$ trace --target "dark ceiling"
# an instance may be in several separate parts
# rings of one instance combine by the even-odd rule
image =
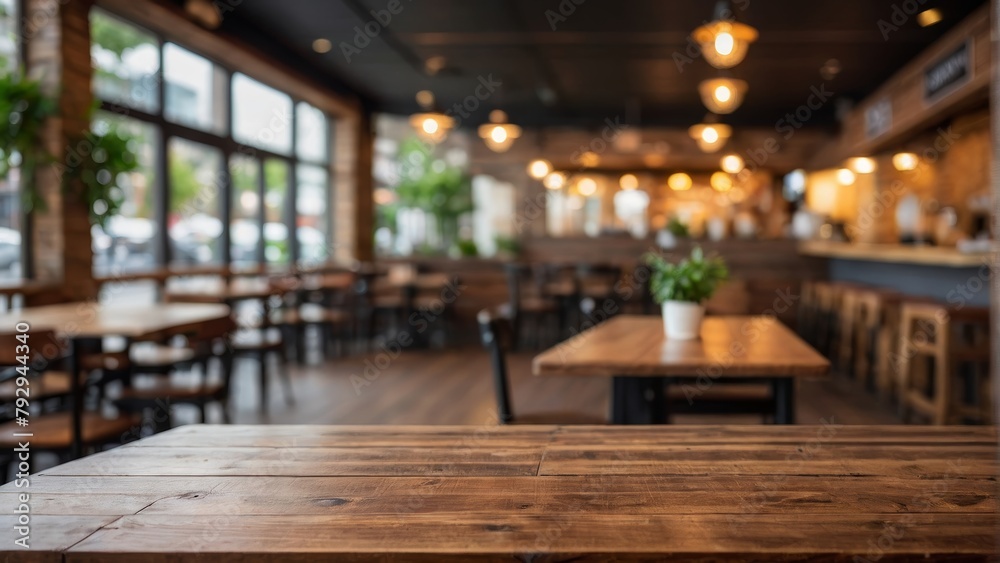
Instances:
[[[480,76],[492,76],[504,84],[469,121],[482,123],[493,106],[505,109],[516,124],[593,126],[607,117],[628,115],[629,123],[687,126],[701,119],[706,113],[695,90],[699,81],[720,74],[699,58],[679,69],[673,54],[685,52],[690,31],[711,17],[715,0],[582,0],[499,0],[400,0],[401,12],[347,63],[339,43],[353,43],[356,28],[374,19],[369,12],[386,9],[391,0],[244,0],[226,17],[220,32],[240,36],[289,64],[318,76],[329,84],[359,92],[375,110],[406,114],[418,110],[413,95],[424,88],[434,91],[441,106],[448,107],[474,93]],[[750,88],[743,106],[724,121],[740,125],[770,125],[806,101],[812,88],[822,85],[846,101],[857,101],[985,1],[971,0],[735,0],[737,18],[761,31],[746,60],[730,73],[749,82]],[[943,22],[924,29],[911,16],[885,39],[878,21],[890,22],[896,6],[938,7],[944,14]],[[834,124],[837,102],[827,102],[810,124]],[[574,5],[576,10],[552,30],[545,11],[559,12],[560,6]],[[448,66],[432,77],[424,68],[425,60],[444,56]],[[839,61],[842,71],[826,81],[819,70],[830,58]],[[329,38],[334,49],[320,56],[310,47],[316,38]]]

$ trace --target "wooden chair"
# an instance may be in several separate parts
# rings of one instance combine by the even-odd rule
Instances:
[[[33,353],[29,361],[28,375],[14,371],[3,385],[4,391],[0,397],[1,408],[12,417],[0,425],[0,465],[5,479],[14,460],[12,451],[24,438],[14,437],[17,432],[31,432],[32,460],[37,452],[46,451],[54,453],[64,459],[73,446],[71,400],[60,400],[68,398],[71,392],[69,374],[49,369],[61,360],[61,351],[56,355],[43,355],[43,351],[59,350],[55,333],[51,331],[35,331],[27,333],[27,344]],[[130,416],[107,417],[101,414],[99,402],[94,410],[85,410],[81,417],[83,448],[96,448],[108,444],[117,445],[139,436],[134,431],[138,426],[138,420]],[[0,366],[21,367],[17,346],[24,344],[17,332],[0,333]],[[18,399],[27,399],[30,413],[28,427],[18,426],[16,408],[26,408],[18,404]],[[21,383],[27,383],[28,395],[17,391]],[[81,380],[80,393],[86,392],[85,382]],[[23,376],[26,382],[17,381]]]
[[[482,310],[477,316],[482,342],[490,354],[498,417],[500,424],[608,424],[605,418],[582,415],[575,413],[541,413],[516,416],[511,406],[511,398],[506,359],[506,354],[510,352],[513,344],[514,336],[513,325],[509,314],[487,310]]]
[[[286,403],[291,406],[294,402],[291,380],[287,368],[286,344],[279,326],[274,325],[271,314],[272,306],[270,300],[262,300],[259,318],[251,321],[244,321],[237,317],[237,327],[230,341],[234,358],[249,358],[257,361],[259,368],[258,372],[260,392],[260,412],[267,413],[269,398],[269,378],[268,358],[274,358],[278,365],[277,374],[284,386]]]
[[[183,374],[134,374],[129,386],[122,390],[116,401],[121,408],[133,412],[142,412],[150,408],[164,408],[167,412],[168,427],[172,426],[170,408],[173,404],[189,404],[199,408],[200,422],[207,423],[206,406],[211,403],[220,403],[224,423],[231,422],[228,411],[233,355],[229,340],[236,328],[235,322],[229,317],[218,321],[203,324],[190,336],[189,345],[194,354],[195,364],[201,367],[200,373],[193,371]],[[218,360],[219,378],[211,379],[208,372],[213,360]]]
[[[307,332],[312,326],[320,333],[320,352],[325,356],[331,353],[333,343],[336,335],[345,336],[354,320],[347,308],[335,305],[328,292],[303,289],[298,279],[289,277],[276,282],[286,286],[281,306],[272,312],[272,324],[281,328],[283,333],[290,339],[298,362],[303,365],[306,361],[306,346]]]
[[[526,333],[525,327],[533,326],[536,340],[535,345],[541,345],[543,338],[543,328],[554,320],[558,323],[560,308],[555,300],[543,296],[538,288],[532,267],[526,264],[509,263],[505,265],[508,289],[508,305],[511,323],[513,327],[512,346],[516,349],[520,347]]]
[[[905,419],[914,413],[926,416],[936,425],[950,424],[970,419],[989,424],[991,418],[991,395],[989,373],[990,356],[989,335],[990,330],[989,309],[965,307],[960,310],[951,310],[941,304],[917,302],[904,302],[901,307],[900,336],[897,360],[897,379],[901,413]]]

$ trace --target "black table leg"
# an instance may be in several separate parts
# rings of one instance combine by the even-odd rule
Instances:
[[[612,382],[612,423],[617,424],[663,424],[667,422],[666,401],[664,391],[664,380],[660,377],[647,377],[615,376]]]
[[[775,424],[795,424],[795,403],[794,380],[788,376],[783,378],[777,378],[772,380],[772,386],[775,409],[774,416],[774,420]]]
[[[71,425],[72,437],[70,453],[71,459],[77,459],[81,457],[83,444],[82,433],[83,389],[81,388],[79,375],[80,367],[78,351],[78,342],[73,338],[67,338],[67,344],[69,348],[66,363],[70,379],[71,411]]]

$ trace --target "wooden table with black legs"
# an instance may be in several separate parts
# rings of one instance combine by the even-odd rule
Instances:
[[[122,337],[128,339],[149,339],[156,335],[177,332],[227,317],[231,314],[229,306],[205,304],[176,304],[162,303],[130,306],[105,304],[94,302],[74,302],[65,304],[26,308],[0,315],[0,326],[10,330],[19,323],[25,322],[34,330],[52,330],[61,338],[65,338],[68,348],[67,373],[79,373],[81,346],[89,345],[99,348],[102,339],[108,337]],[[82,427],[83,395],[79,378],[69,377],[72,405],[71,427],[72,439],[71,458],[79,457],[82,450]]]
[[[730,414],[751,412],[772,414],[777,424],[795,423],[795,382],[797,378],[823,376],[829,372],[829,362],[776,319],[768,316],[728,316],[706,317],[700,339],[684,341],[666,339],[661,317],[625,315],[614,317],[547,350],[534,359],[533,371],[536,376],[604,376],[612,378],[612,421],[616,424],[661,424],[669,420],[667,389],[670,385],[679,386],[691,411]],[[750,384],[768,383],[772,391],[770,398],[756,401],[709,401],[707,396],[715,385]]]

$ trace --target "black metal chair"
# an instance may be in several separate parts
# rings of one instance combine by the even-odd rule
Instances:
[[[534,327],[535,339],[535,344],[541,344],[544,337],[543,329],[546,324],[550,325],[554,322],[558,325],[560,308],[555,300],[541,295],[536,283],[533,270],[530,265],[511,263],[505,266],[509,296],[508,307],[513,332],[512,339],[512,348],[518,349],[523,341],[526,327],[530,326]]]
[[[590,416],[577,413],[537,413],[515,416],[511,406],[511,397],[506,358],[506,354],[510,351],[514,335],[513,326],[508,312],[495,312],[488,310],[481,310],[477,317],[483,344],[490,353],[491,362],[499,422],[503,424],[591,424],[598,425],[607,424],[606,418]]]

